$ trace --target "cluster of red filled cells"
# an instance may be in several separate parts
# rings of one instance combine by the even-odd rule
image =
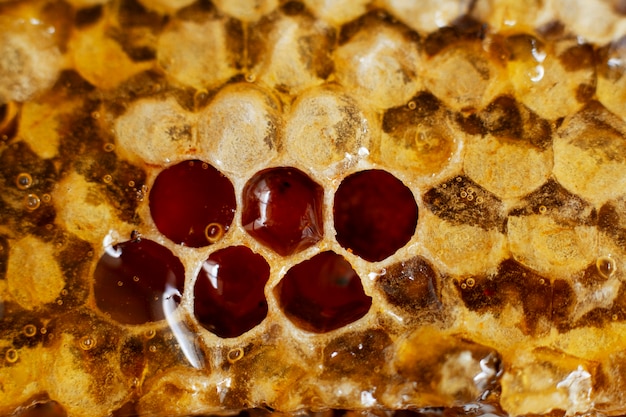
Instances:
[[[98,308],[119,323],[137,325],[171,318],[184,293],[185,271],[180,260],[167,248],[153,241],[136,236],[130,240],[107,248],[95,268],[94,294]],[[417,206],[410,190],[391,174],[380,170],[369,170],[356,173],[346,178],[335,193],[333,214],[337,240],[342,247],[368,261],[381,261],[394,253],[412,238],[417,222]],[[181,162],[161,171],[150,190],[149,203],[152,218],[158,230],[174,243],[195,248],[205,247],[220,241],[232,225],[236,210],[235,190],[230,180],[205,161],[194,160]],[[248,181],[243,190],[241,223],[246,232],[263,245],[282,256],[290,256],[318,243],[324,235],[324,189],[299,169],[279,166],[258,172]],[[193,289],[195,317],[206,329],[223,338],[238,337],[264,321],[268,311],[265,288],[270,275],[270,266],[263,256],[244,246],[230,246],[212,252],[199,269]],[[344,256],[326,250],[292,267],[273,290],[282,311],[297,326],[308,331],[320,333],[340,328],[364,316],[373,302],[365,293],[358,275]]]

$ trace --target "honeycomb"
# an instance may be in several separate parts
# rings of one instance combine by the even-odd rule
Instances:
[[[358,417],[572,415],[609,416],[626,414],[626,20],[624,0],[440,0],[111,0],[3,0],[0,9],[0,416],[70,416],[301,415]]]

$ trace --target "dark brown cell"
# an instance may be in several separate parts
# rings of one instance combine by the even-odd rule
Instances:
[[[580,197],[568,191],[553,179],[550,179],[538,189],[525,197],[523,206],[512,210],[510,216],[519,216],[535,214],[544,214],[550,216],[561,224],[574,227],[582,224],[589,225],[596,224],[597,218],[595,208]]]
[[[512,96],[507,95],[503,95],[498,97],[493,101],[482,111],[478,115],[484,131],[497,137],[515,142],[521,142],[526,143],[543,151],[548,149],[552,143],[552,132],[550,124],[528,108],[522,104],[517,102]]]
[[[281,255],[285,256],[295,253],[313,245],[322,239],[323,233],[323,189],[300,170],[288,167],[266,169],[258,173],[248,181],[243,191],[243,204],[242,223],[246,231],[258,241],[269,247]]]
[[[219,250],[211,254],[203,264],[197,277],[194,289],[194,313],[200,324],[216,335],[226,338],[239,336],[261,323],[266,317],[268,310],[267,302],[264,292],[264,288],[270,273],[270,267],[266,260],[260,255],[253,252],[245,246],[235,246]]]
[[[0,235],[0,280],[5,279],[6,275],[6,272],[8,264],[9,248],[8,240],[4,236]]]
[[[626,247],[626,199],[620,199],[615,201],[610,201],[604,204],[600,209],[598,213],[598,227],[599,231],[607,235],[613,239],[618,246],[622,247]]]
[[[517,306],[522,305],[524,316],[519,326],[525,334],[543,334],[550,330],[545,325],[548,321],[553,321],[553,288],[549,279],[545,278],[514,260],[508,259],[501,263],[496,274],[492,276],[475,276],[457,280],[457,287],[466,306],[471,310],[485,313],[489,312],[497,316],[502,313],[505,305],[509,304]],[[557,306],[558,310],[563,307]]]
[[[415,257],[405,261],[399,262],[385,268],[384,274],[377,279],[376,286],[381,289],[388,302],[397,307],[413,315],[415,315],[426,309],[440,308],[439,293],[439,276],[430,264],[424,259],[420,257]]]
[[[496,228],[499,232],[504,232],[505,218],[502,202],[495,195],[484,189],[467,177],[463,176],[456,176],[436,186],[424,194],[423,200],[427,208],[439,217],[455,224],[465,224],[480,227],[486,230]]]
[[[118,322],[124,324],[142,324],[162,320],[177,308],[184,290],[184,267],[178,258],[168,249],[155,242],[145,239],[139,239],[121,243],[107,248],[98,262],[94,274],[94,295],[98,308]]]
[[[37,400],[26,406],[20,407],[16,413],[11,415],[15,417],[67,417],[67,412],[58,402],[50,400],[49,398],[43,399]]]
[[[166,169],[158,175],[150,192],[150,211],[156,225],[160,232],[173,241],[191,247],[204,247],[219,241],[229,228],[233,220],[236,207],[234,189],[231,181],[209,164],[198,160],[191,160],[182,162]]]
[[[381,170],[368,170],[353,174],[344,179],[335,194],[333,211],[336,234],[336,238],[340,245],[366,260],[374,262],[383,260],[394,253],[408,242],[414,234],[418,218],[418,208],[411,190],[398,179],[388,172]]]
[[[322,333],[340,328],[357,320],[362,317],[368,312],[372,302],[371,298],[365,294],[359,277],[349,263],[342,256],[330,251],[319,254],[291,268],[275,288],[274,292],[283,311],[292,322],[302,329],[317,333]]]
[[[355,376],[355,380],[362,382],[373,379],[389,357],[386,348],[392,345],[392,341],[387,333],[379,329],[369,329],[363,332],[355,332],[342,335],[334,339],[323,348],[324,374],[331,378],[341,377],[345,375],[351,375]]]
[[[572,72],[586,69],[590,70],[594,70],[595,64],[595,59],[593,47],[589,44],[578,44],[567,49],[558,56],[559,60],[566,70]]]

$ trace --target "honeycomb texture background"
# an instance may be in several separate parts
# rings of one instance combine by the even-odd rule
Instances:
[[[488,1],[310,0],[289,2],[274,0],[36,1],[0,2],[0,410],[1,415],[26,415],[44,410],[70,416],[197,415],[261,408],[283,413],[343,409],[380,414],[403,409],[434,414],[439,406],[474,415],[618,415],[626,413],[626,86],[626,4],[619,0]],[[186,272],[185,294],[174,318],[141,326],[120,325],[96,309],[92,287],[94,267],[108,245],[128,240],[134,230],[172,250],[183,262]],[[346,175],[373,168],[389,171],[412,190],[420,212],[412,240],[387,259],[369,263],[336,243],[332,215],[333,195]],[[187,159],[201,159],[221,170],[234,184],[238,207],[232,227],[216,245],[195,249],[173,244],[156,230],[148,206],[149,189],[163,168]],[[296,166],[324,188],[324,237],[317,245],[283,258],[254,240],[241,226],[241,191],[257,171],[274,166]],[[217,249],[244,244],[272,265],[266,292],[269,310],[266,320],[240,337],[223,339],[202,328],[194,319],[192,283],[202,262]],[[327,249],[342,255],[357,272],[373,305],[364,317],[340,329],[320,334],[303,331],[286,319],[272,291],[289,268]]]

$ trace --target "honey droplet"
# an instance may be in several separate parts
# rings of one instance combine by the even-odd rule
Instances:
[[[40,207],[41,202],[39,197],[35,194],[29,194],[25,196],[24,201],[25,206],[29,211],[33,211]]]
[[[82,350],[88,351],[92,349],[96,346],[96,342],[95,338],[90,337],[92,336],[86,335],[88,336],[83,336],[79,341],[79,345]]]
[[[11,348],[7,350],[5,354],[5,360],[9,363],[16,363],[19,357],[18,351],[15,349]]]
[[[615,260],[609,257],[599,257],[596,262],[596,266],[599,273],[604,277],[608,279],[615,273],[616,268],[616,264]]]
[[[37,330],[36,326],[32,324],[27,324],[23,329],[23,334],[28,337],[32,337],[36,335]]]
[[[16,183],[17,187],[21,190],[24,190],[30,188],[33,182],[33,180],[30,174],[26,173],[19,173],[16,179]]]
[[[234,363],[238,361],[243,358],[244,354],[244,352],[243,348],[234,348],[229,351],[227,355],[227,359],[230,364]]]

